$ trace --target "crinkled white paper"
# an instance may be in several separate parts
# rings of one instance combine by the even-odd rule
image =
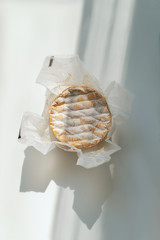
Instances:
[[[118,145],[111,141],[112,135],[116,129],[117,126],[125,120],[129,116],[131,108],[131,98],[127,91],[123,88],[116,82],[111,82],[106,88],[102,90],[98,84],[98,80],[86,70],[83,64],[80,60],[78,56],[62,56],[61,57],[55,56],[56,57],[50,56],[45,59],[44,63],[36,82],[46,87],[46,100],[42,116],[29,112],[24,113],[21,124],[19,142],[26,144],[28,146],[32,146],[39,151],[44,154],[46,154],[50,151],[56,147],[62,148],[63,150],[68,151],[77,152],[77,158],[78,156],[77,164],[82,166],[86,168],[90,168],[98,166],[110,160],[112,154],[121,149]],[[78,149],[75,147],[65,143],[58,141],[50,129],[49,124],[49,109],[54,99],[65,89],[70,86],[80,86],[83,85],[93,88],[98,91],[102,93],[104,97],[105,97],[112,115],[112,126],[111,130],[106,139],[105,139],[100,143],[93,147],[86,149]]]

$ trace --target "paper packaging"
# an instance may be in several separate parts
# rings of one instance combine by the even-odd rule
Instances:
[[[58,147],[66,151],[77,152],[77,164],[86,168],[90,168],[95,167],[107,162],[111,159],[111,155],[120,149],[120,146],[113,142],[112,137],[118,125],[128,118],[131,108],[131,97],[129,93],[116,82],[111,82],[103,91],[98,84],[98,80],[86,70],[83,64],[77,55],[71,56],[48,56],[45,60],[42,68],[36,82],[46,87],[46,100],[43,112],[41,116],[30,112],[25,112],[22,119],[20,130],[19,142],[26,144],[26,146],[32,146],[43,154],[46,154],[56,147]],[[86,149],[78,149],[75,147],[57,140],[51,130],[49,124],[49,109],[54,99],[65,89],[71,86],[75,86],[77,85],[84,85],[93,88],[99,92],[105,97],[112,116],[112,125],[111,130],[105,139],[100,143],[93,147]]]

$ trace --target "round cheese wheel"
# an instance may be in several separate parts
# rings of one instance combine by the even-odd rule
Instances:
[[[100,93],[95,90],[85,86],[74,86],[66,89],[55,99],[50,108],[49,115],[49,124],[51,129],[58,140],[74,146],[79,149],[93,147],[104,139],[107,135],[110,130],[111,126],[111,114],[107,104],[106,100]]]

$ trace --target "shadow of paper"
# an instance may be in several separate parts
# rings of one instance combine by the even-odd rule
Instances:
[[[90,229],[99,217],[101,213],[101,209],[102,205],[106,200],[109,195],[111,188],[111,177],[108,164],[104,164],[96,168],[90,169],[86,169],[80,166],[76,166],[77,156],[75,153],[66,152],[60,149],[56,149],[44,156],[39,152],[32,147],[28,147],[25,151],[25,157],[22,170],[20,189],[20,192],[34,191],[35,192],[45,192],[45,191],[51,180],[52,180],[59,186],[64,188],[68,187],[74,191],[74,197],[73,208],[81,220],[89,227]]]

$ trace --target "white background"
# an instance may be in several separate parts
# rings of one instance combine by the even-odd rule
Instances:
[[[1,149],[0,166],[0,239],[7,240],[17,240],[24,239],[28,240],[37,239],[41,240],[50,239],[53,234],[52,232],[55,222],[54,217],[58,195],[58,187],[52,181],[50,186],[50,178],[45,186],[41,188],[42,182],[41,178],[47,178],[48,170],[47,163],[43,163],[46,168],[45,176],[41,176],[39,169],[34,169],[34,176],[38,178],[37,183],[32,182],[32,185],[37,184],[41,187],[34,187],[36,192],[44,192],[49,184],[48,188],[45,193],[38,193],[32,192],[26,193],[20,192],[22,168],[24,160],[24,152],[25,146],[20,145],[17,141],[18,133],[22,116],[24,111],[29,111],[41,114],[44,104],[44,97],[45,89],[39,85],[35,84],[35,80],[38,75],[44,59],[47,55],[60,54],[75,53],[80,22],[81,15],[82,3],[77,1],[66,4],[57,1],[53,4],[52,2],[13,1],[9,2],[1,3],[0,14],[1,23],[0,52],[0,63],[1,67],[0,78],[0,103],[1,113],[0,125],[1,123],[0,143]],[[67,207],[72,213],[72,199],[70,200]],[[68,190],[69,199],[74,197],[72,197],[73,193]],[[71,230],[66,228],[68,234],[68,240]],[[33,174],[29,173],[28,178]]]

